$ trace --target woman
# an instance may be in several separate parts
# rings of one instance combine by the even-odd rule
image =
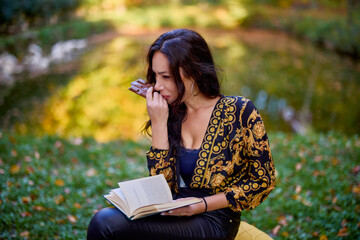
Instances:
[[[147,58],[148,62],[147,81],[155,86],[149,89],[146,96],[148,113],[150,120],[144,129],[152,131],[152,145],[147,154],[148,166],[150,175],[164,174],[176,200],[191,197],[199,198],[202,202],[156,215],[132,221],[127,219],[121,212],[114,208],[101,209],[92,219],[88,229],[88,239],[234,239],[240,223],[241,211],[254,208],[266,198],[275,185],[275,171],[265,129],[260,116],[251,101],[241,97],[230,97],[221,95],[219,83],[211,53],[205,40],[195,31],[184,29],[178,29],[162,34],[150,47]]]

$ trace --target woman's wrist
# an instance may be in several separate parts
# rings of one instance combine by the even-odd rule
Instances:
[[[205,198],[206,197],[202,197],[202,200],[204,204],[204,212],[207,212],[208,204],[207,206],[207,202]]]

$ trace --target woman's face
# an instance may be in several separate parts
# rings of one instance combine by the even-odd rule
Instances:
[[[156,83],[154,87],[155,90],[159,92],[164,99],[169,103],[173,102],[177,97],[178,95],[177,87],[176,86],[173,75],[171,74],[169,66],[169,62],[165,55],[161,52],[157,51],[154,55],[152,61],[152,69],[155,75]]]
[[[170,71],[169,62],[166,56],[162,52],[156,51],[153,57],[152,64],[152,69],[155,75],[156,81],[156,85],[155,83],[154,89],[159,92],[164,99],[169,103],[173,102],[178,96],[178,92],[176,84],[173,76]],[[180,69],[180,75],[182,80],[185,87],[185,92],[182,101],[186,101],[191,95],[191,86],[194,81],[185,77],[181,68]]]

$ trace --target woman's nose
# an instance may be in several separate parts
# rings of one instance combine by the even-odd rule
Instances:
[[[154,86],[155,91],[158,91],[162,90],[163,86],[164,85],[160,82],[162,81],[156,80],[156,82]]]

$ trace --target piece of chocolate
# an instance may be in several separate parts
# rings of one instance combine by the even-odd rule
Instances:
[[[145,80],[141,79],[137,79],[137,80],[132,82],[130,87],[129,90],[145,98],[146,98],[146,94],[148,89],[153,86],[152,85],[152,84],[146,82]]]

